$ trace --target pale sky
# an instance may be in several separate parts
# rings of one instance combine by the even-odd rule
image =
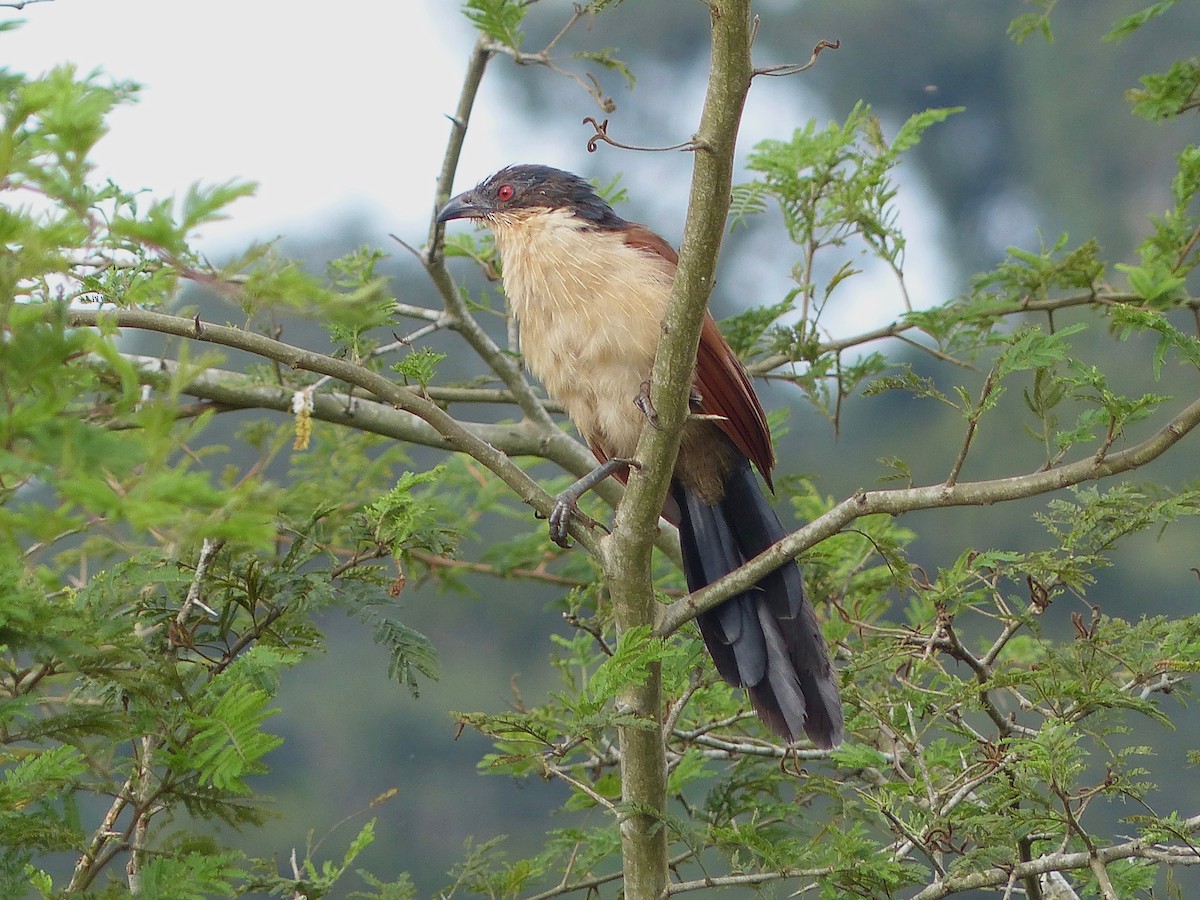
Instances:
[[[110,132],[95,150],[96,173],[128,189],[149,188],[156,197],[183,193],[191,183],[246,179],[260,183],[258,194],[233,206],[234,220],[207,228],[203,237],[217,245],[242,243],[248,238],[313,231],[356,212],[365,212],[386,231],[424,221],[433,200],[434,185],[459,89],[458,78],[443,75],[461,71],[473,40],[466,21],[451,15],[431,16],[431,3],[340,0],[335,3],[287,3],[276,0],[209,0],[196,4],[160,0],[53,0],[28,5],[22,10],[0,9],[0,20],[24,19],[24,26],[0,35],[0,59],[9,69],[33,75],[65,62],[144,85],[138,101],[110,116]],[[463,165],[481,173],[493,163],[468,157]],[[486,108],[478,125],[486,129]]]
[[[93,151],[97,179],[110,178],[127,191],[146,187],[155,198],[182,194],[193,182],[258,181],[258,193],[231,206],[232,219],[206,226],[197,244],[209,255],[236,252],[251,241],[339,230],[350,219],[364,220],[379,233],[376,245],[390,248],[389,231],[418,244],[424,239],[438,173],[474,34],[451,0],[339,0],[335,3],[286,3],[281,0],[206,0],[200,4],[165,0],[49,0],[18,9],[0,8],[0,20],[23,19],[24,26],[0,35],[0,63],[32,76],[64,62],[144,85],[138,100],[110,116],[110,132]],[[459,170],[458,190],[507,163],[527,161],[563,166],[603,180],[622,169],[648,223],[676,243],[682,228],[691,164],[683,154],[629,154],[606,147],[593,157],[581,151],[586,138],[578,110],[553,110],[553,124],[532,124],[493,76],[484,80]],[[808,117],[831,118],[814,108],[797,80],[770,79],[752,89],[739,144],[742,156],[762,137],[785,138]],[[901,216],[909,233],[908,284],[921,306],[936,297],[922,287],[940,281],[945,271],[922,185],[907,175]],[[866,326],[897,314],[894,304],[879,305],[879,297],[895,293],[886,274],[863,276],[827,325]],[[726,271],[738,294],[771,303],[790,287],[790,262],[764,269],[756,252],[755,259],[733,261]],[[666,73],[677,87],[671,112],[690,133],[703,98],[703,71]],[[642,95],[616,87],[621,104],[637,104]],[[777,233],[763,250],[778,255]],[[521,77],[549,77],[526,67]]]

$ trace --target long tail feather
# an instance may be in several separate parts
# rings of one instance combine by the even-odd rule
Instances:
[[[762,579],[756,586],[696,618],[706,645],[721,676],[732,685],[746,688],[757,714],[773,732],[791,742],[803,732],[819,747],[833,747],[843,739],[843,715],[836,677],[798,566],[791,562]],[[685,573],[690,590],[697,590],[741,566],[785,536],[785,531],[758,484],[747,460],[742,458],[726,478],[724,498],[712,505],[678,483],[673,488],[673,496],[680,509],[680,533]]]

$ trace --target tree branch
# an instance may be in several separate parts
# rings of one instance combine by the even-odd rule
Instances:
[[[544,515],[549,515],[554,499],[503,453],[463,426],[431,400],[370,370],[351,362],[300,348],[260,335],[230,327],[203,323],[197,318],[191,319],[138,309],[114,310],[71,310],[68,314],[72,326],[113,326],[148,330],[237,349],[299,369],[326,375],[363,389],[388,403],[425,421],[443,438],[448,449],[466,453],[486,467],[509,486],[520,499]],[[588,528],[573,522],[570,533],[593,554],[597,549],[597,539]],[[545,441],[547,456],[560,440],[548,434]],[[565,441],[571,441],[570,437],[555,428]]]
[[[1142,297],[1134,293],[1097,290],[1061,297],[1035,300],[1030,298],[978,311],[967,317],[963,321],[980,321],[995,320],[1024,313],[1052,313],[1059,310],[1092,305],[1137,305],[1145,302]],[[885,325],[844,338],[819,343],[811,350],[814,356],[840,352],[891,337],[898,338],[911,331],[921,331],[919,323],[898,319]],[[783,366],[795,363],[797,360],[785,354],[775,353],[749,364],[746,369],[755,375],[765,375]],[[1180,305],[1195,311],[1200,309],[1200,299],[1185,300]],[[929,351],[924,345],[909,340],[913,346]]]
[[[1123,859],[1141,858],[1187,865],[1200,864],[1200,858],[1192,848],[1157,844],[1139,838],[1124,843],[1096,849],[1095,855],[1087,851],[1048,854],[1010,867],[994,867],[938,880],[914,896],[913,900],[938,900],[955,893],[1005,884],[1012,878],[1021,879],[1057,871],[1092,868],[1094,859],[1100,865]],[[1200,829],[1200,816],[1194,816],[1184,821],[1181,830],[1186,834]]]
[[[597,80],[591,73],[587,73],[588,82],[582,77],[559,66],[551,55],[556,46],[567,33],[584,17],[594,12],[590,4],[576,3],[572,14],[558,32],[546,45],[542,50],[534,52],[523,51],[516,47],[500,41],[490,40],[485,44],[491,52],[504,54],[512,58],[517,65],[541,65],[558,75],[574,80],[588,93],[602,110],[610,112],[615,108],[615,104],[610,97],[605,96]]]
[[[836,871],[831,865],[819,868],[793,871],[763,872],[746,873],[721,876],[708,876],[690,881],[670,883],[664,893],[671,895],[692,891],[713,888],[761,885],[789,878],[826,878]],[[794,892],[788,896],[795,896],[799,892]]]
[[[625,498],[618,509],[612,534],[601,540],[602,561],[620,631],[654,623],[656,607],[651,577],[651,547],[677,455],[688,403],[702,321],[715,278],[715,269],[730,202],[734,146],[751,74],[750,44],[751,24],[748,0],[710,0],[712,55],[706,100],[695,142],[696,150],[688,211],[672,295],[650,383],[658,427],[643,427],[635,456],[643,464],[631,472]],[[620,702],[641,720],[655,723],[656,728],[619,727],[623,801],[637,812],[621,822],[625,896],[631,900],[658,900],[667,888],[667,838],[665,826],[666,764],[661,729],[662,703],[659,666],[652,665],[643,683],[630,685],[620,694]]]
[[[506,385],[527,418],[558,431],[512,356],[496,344],[471,314],[445,266],[444,245],[444,224],[437,222],[437,211],[450,197],[467,126],[485,69],[496,48],[489,39],[481,35],[472,51],[455,115],[452,119],[453,129],[447,147],[438,181],[425,254],[420,258],[428,275],[440,294],[451,327],[461,335],[478,355]]]
[[[207,578],[213,562],[226,541],[204,538],[192,581],[174,621],[175,628],[180,631],[185,631],[194,606],[201,606],[204,611],[215,616],[213,612],[201,599],[204,582]],[[169,651],[173,657],[178,647],[169,635]]]
[[[451,450],[449,441],[427,422],[418,416],[385,403],[339,391],[314,393],[312,415],[314,419],[436,449]],[[594,466],[594,456],[576,441],[547,441],[544,429],[529,421],[499,424],[459,421],[463,427],[509,456],[540,456],[555,462],[574,474],[583,475]],[[188,375],[181,388],[182,393],[235,409],[267,409],[287,413],[291,411],[295,388],[263,383],[235,371],[208,368]],[[441,388],[430,386],[422,391],[437,404],[457,402],[488,403],[511,401],[512,395],[506,391],[464,388]],[[165,386],[171,380],[180,376],[181,368],[177,361],[157,357],[123,354],[151,384]],[[596,490],[614,507],[622,493],[615,482],[607,482]]]
[[[367,398],[335,390],[312,394],[312,415],[314,419],[414,444],[452,452],[456,449],[444,435],[416,414]],[[552,422],[547,426],[527,420],[516,423],[483,423],[458,421],[461,426],[485,443],[511,457],[527,456],[549,460],[579,478],[595,467],[595,455]],[[295,388],[259,383],[249,376],[229,370],[208,368],[191,374],[180,389],[183,393],[232,409],[267,409],[291,414]],[[421,391],[437,404],[457,402],[484,403],[514,402],[510,392],[489,389],[429,387]],[[180,374],[180,363],[171,359],[131,354],[122,354],[149,383],[165,385]],[[677,566],[680,562],[677,530],[669,523],[661,520],[654,545]],[[607,479],[591,491],[615,510],[625,490],[615,479]],[[546,402],[547,410],[558,406]],[[106,365],[96,356],[97,364]]]
[[[655,631],[662,636],[672,633],[700,613],[713,608],[730,597],[748,589],[766,575],[820,541],[835,534],[860,517],[882,513],[897,515],[916,510],[971,505],[984,505],[1026,498],[1139,468],[1163,454],[1200,423],[1200,402],[1195,400],[1152,437],[1126,450],[1097,459],[1093,457],[1032,474],[950,485],[942,484],[913,488],[860,492],[787,537],[734,572],[662,610]]]

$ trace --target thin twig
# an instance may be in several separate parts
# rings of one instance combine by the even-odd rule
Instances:
[[[975,435],[979,420],[985,408],[986,403],[996,383],[995,371],[989,373],[984,382],[977,405],[968,418],[968,427],[957,457],[945,482],[946,486],[953,487],[956,483],[968,454]]]
[[[585,783],[571,776],[564,768],[556,766],[547,766],[547,773],[561,779],[569,784],[578,791],[591,799],[609,813],[617,814],[617,807],[609,799],[600,794]]]
[[[498,346],[471,314],[446,268],[443,239],[444,225],[437,221],[436,209],[449,199],[467,126],[487,63],[496,49],[488,39],[481,38],[472,51],[453,122],[454,127],[446,149],[436,191],[435,211],[431,216],[426,253],[423,260],[428,275],[441,296],[445,311],[453,321],[452,326],[510,390],[526,416],[544,428],[548,442],[555,440],[554,432],[561,434],[531,388],[520,367],[506,350]]]
[[[99,863],[102,852],[111,841],[121,835],[115,829],[117,821],[128,805],[132,786],[132,779],[127,779],[123,786],[119,789],[87,848],[76,863],[70,882],[66,888],[67,893],[84,890],[88,887],[103,868]]]
[[[671,883],[666,887],[665,895],[671,895],[713,888],[749,886],[761,885],[792,878],[824,878],[836,872],[833,866],[789,871],[760,872],[720,876],[709,876],[689,881]]]
[[[424,564],[434,571],[441,569],[464,571],[502,578],[513,578],[529,580],[571,588],[580,587],[588,583],[587,580],[558,575],[541,568],[503,568],[485,563],[454,559],[425,551],[414,549],[407,551],[408,555]]]
[[[175,618],[175,630],[183,633],[186,629],[194,606],[200,606],[211,616],[216,617],[216,613],[204,604],[200,598],[204,582],[215,558],[223,547],[226,541],[204,538],[200,553],[191,583],[184,601]],[[173,650],[177,645],[171,644]]]
[[[604,94],[595,76],[587,73],[587,81],[575,73],[562,68],[551,54],[557,44],[590,10],[589,4],[575,3],[572,15],[560,30],[542,50],[534,52],[523,51],[499,41],[488,41],[486,46],[490,52],[508,55],[517,65],[540,65],[559,75],[576,81],[603,111],[610,112],[616,108],[612,98]]]
[[[595,153],[598,148],[598,143],[602,142],[621,149],[642,152],[664,152],[677,150],[686,151],[694,151],[700,148],[700,144],[693,139],[674,145],[663,147],[645,147],[625,144],[615,140],[607,133],[608,119],[598,122],[594,117],[588,116],[582,120],[582,124],[592,124],[595,133],[589,138],[586,146],[589,153]]]
[[[1137,469],[1162,455],[1200,424],[1200,399],[1196,399],[1154,435],[1101,461],[1090,458],[1031,474],[973,482],[859,492],[786,537],[734,572],[663,609],[656,627],[657,635],[671,634],[692,618],[756,584],[766,575],[826,538],[839,532],[860,517],[882,513],[893,515],[917,510],[970,505],[983,505],[1026,498]]]
[[[1090,305],[1141,305],[1145,301],[1138,295],[1126,292],[1088,290],[1087,292],[1060,297],[1035,300],[1027,299],[987,308],[961,320],[965,323],[998,321],[1011,316],[1026,313],[1052,311]],[[843,338],[819,343],[810,351],[816,356],[858,347],[913,331],[921,331],[919,323],[897,320],[885,325]],[[746,367],[751,374],[760,375],[797,361],[792,357],[781,353],[771,355],[755,361]],[[1189,298],[1178,305],[1200,312],[1200,298]]]
[[[780,77],[798,74],[805,71],[815,65],[820,54],[826,49],[835,50],[840,49],[840,39],[832,41],[822,40],[817,43],[807,61],[801,64],[784,64],[755,68],[752,73],[753,76],[761,75],[775,77]]]

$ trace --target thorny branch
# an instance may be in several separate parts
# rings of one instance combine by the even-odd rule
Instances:
[[[1151,437],[1118,453],[1108,455],[1102,460],[1088,458],[1031,474],[950,485],[940,484],[923,487],[860,492],[791,534],[734,572],[666,608],[660,616],[656,632],[661,635],[670,634],[692,618],[755,584],[764,576],[822,540],[837,533],[858,518],[881,513],[894,515],[915,510],[995,503],[1030,497],[1139,468],[1160,456],[1200,424],[1200,402],[1198,398]]]

